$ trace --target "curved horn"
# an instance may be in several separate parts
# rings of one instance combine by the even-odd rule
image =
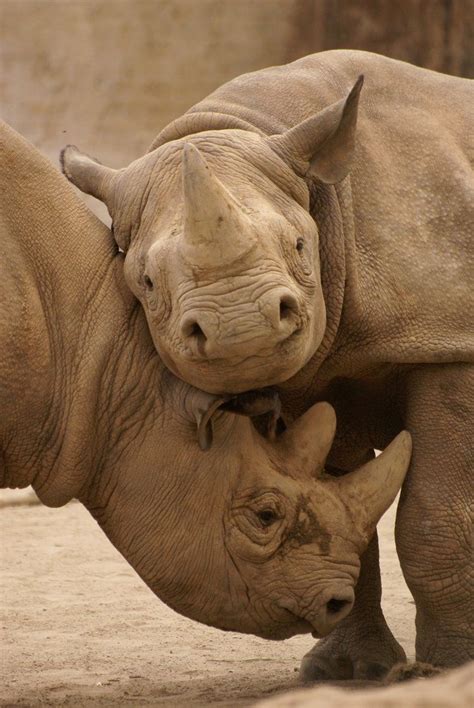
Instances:
[[[326,459],[330,451],[333,442],[336,429],[336,415],[332,406],[326,402],[321,402],[314,405],[299,418],[291,424],[281,436],[279,442],[288,460],[289,472],[294,465],[301,472],[318,476],[322,473]]]
[[[401,487],[409,467],[412,449],[412,442],[411,435],[406,431],[402,431],[388,446],[382,454],[367,463],[355,471],[337,479],[331,480],[338,488],[338,492],[345,502],[348,509],[350,509],[356,526],[367,539],[371,537],[380,518],[393,502]]]
[[[280,135],[268,137],[267,142],[272,149],[300,175],[314,177],[323,182],[331,184],[341,181],[350,171],[354,151],[357,120],[359,95],[365,78],[361,74],[346,98],[335,103]]]
[[[62,172],[67,178],[70,181],[82,191],[95,197],[108,205],[108,201],[111,189],[111,184],[114,177],[118,171],[107,167],[85,154],[80,152],[76,146],[68,145],[60,152],[60,160]]]
[[[192,143],[186,143],[183,152],[184,227],[185,253],[187,259],[198,266],[221,266],[225,263],[241,257],[249,251],[256,239],[252,236],[251,222],[243,212],[235,199],[213,173],[198,149]]]

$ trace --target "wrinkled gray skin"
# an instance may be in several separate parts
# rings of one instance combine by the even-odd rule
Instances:
[[[0,202],[2,258],[0,284],[0,486],[21,487],[31,484],[44,504],[57,507],[76,497],[88,508],[113,543],[157,595],[180,613],[216,627],[277,639],[308,631],[324,636],[351,610],[360,559],[377,521],[394,498],[408,468],[411,446],[409,433],[402,433],[379,458],[343,479],[331,478],[322,469],[335,432],[334,411],[326,402],[313,407],[272,443],[261,437],[248,418],[218,411],[213,419],[214,443],[209,452],[201,452],[196,440],[196,418],[212,398],[173,377],[156,356],[141,308],[123,283],[122,258],[111,243],[107,229],[91,215],[54,167],[10,128],[0,127]]]
[[[209,391],[238,391],[279,382],[285,418],[291,420],[318,400],[330,400],[338,415],[338,434],[329,460],[335,471],[350,471],[405,427],[413,434],[415,451],[399,507],[396,532],[399,559],[417,606],[417,659],[443,666],[458,665],[474,655],[474,620],[472,546],[472,495],[474,384],[473,211],[473,82],[439,74],[386,58],[357,51],[330,51],[238,78],[223,86],[161,132],[149,154],[117,173],[68,148],[64,156],[65,173],[81,188],[105,200],[112,215],[117,242],[126,252],[126,281],[143,304],[154,340],[167,365],[181,377]],[[380,579],[376,538],[364,557],[354,610],[329,638],[319,643],[303,663],[304,678],[357,678],[382,674],[405,655],[385,623],[380,607]],[[358,75],[366,76],[357,111]],[[246,236],[251,248],[247,251],[239,231]]]

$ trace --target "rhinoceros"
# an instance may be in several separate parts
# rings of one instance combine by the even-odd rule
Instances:
[[[353,469],[405,427],[413,434],[415,452],[398,511],[397,542],[402,568],[417,605],[417,657],[440,666],[458,665],[474,655],[470,475],[473,464],[474,360],[473,244],[474,198],[472,175],[474,102],[472,83],[370,53],[340,50],[313,55],[290,64],[241,76],[226,84],[162,130],[150,152],[122,170],[111,170],[69,146],[63,154],[63,171],[79,188],[105,201],[111,214],[116,242],[125,253],[125,278],[143,305],[154,342],[166,365],[179,377],[211,393],[238,392],[278,383],[285,418],[289,421],[320,399],[333,403],[338,417],[338,433],[328,462],[336,473]],[[304,662],[303,675],[310,678],[366,677],[383,672],[405,655],[387,627],[381,611],[377,544],[375,538],[364,559],[354,612]]]
[[[190,387],[169,373],[155,353],[141,308],[125,286],[121,258],[108,240],[108,230],[89,213],[62,175],[12,129],[1,127],[0,193],[2,236],[0,375],[0,479],[2,486],[23,487],[31,483],[44,504],[59,507],[75,496],[87,507],[112,542],[155,593],[169,605],[186,616],[223,629],[251,633],[275,639],[310,631],[324,636],[352,609],[360,559],[378,520],[394,498],[408,468],[411,442],[408,432],[398,435],[381,457],[339,480],[322,471],[335,431],[335,415],[329,403],[317,404],[273,441],[262,437],[248,418],[216,407],[222,401]],[[196,421],[208,420],[209,409],[213,411],[213,447],[203,453],[196,439]]]

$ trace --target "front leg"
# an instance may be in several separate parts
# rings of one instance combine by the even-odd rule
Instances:
[[[464,365],[429,366],[410,373],[407,378],[406,397],[406,427],[413,435],[414,447],[411,467],[403,488],[397,516],[396,533],[397,548],[404,576],[416,602],[416,651],[418,660],[442,667],[456,666],[474,657],[474,579],[472,533],[474,449],[474,366]]]

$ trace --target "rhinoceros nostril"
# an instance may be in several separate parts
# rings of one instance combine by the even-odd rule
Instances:
[[[205,344],[207,340],[207,336],[195,318],[187,318],[182,324],[181,331],[183,336],[189,343],[193,342],[199,353],[202,353]]]
[[[280,307],[279,311],[280,317],[280,321],[285,320],[290,318],[298,313],[298,304],[296,299],[293,295],[287,294],[280,299]]]
[[[143,281],[145,285],[145,287],[149,290],[153,290],[154,286],[153,282],[149,276],[145,274],[143,277]]]
[[[333,615],[339,614],[339,612],[347,607],[347,606],[352,604],[352,601],[345,599],[332,598],[327,602],[326,606],[328,614]]]
[[[189,336],[200,338],[206,341],[206,337],[203,331],[198,323],[194,323],[191,328]]]

